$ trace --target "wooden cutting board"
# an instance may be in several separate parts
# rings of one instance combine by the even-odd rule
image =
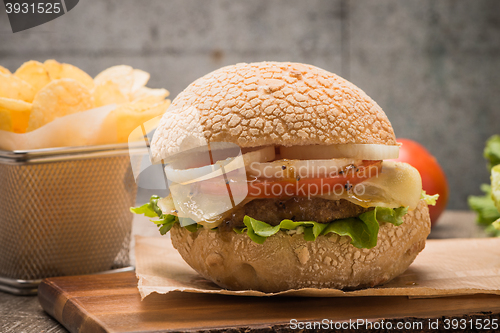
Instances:
[[[488,295],[479,295],[426,299],[409,299],[405,297],[352,297],[336,298],[250,297],[183,293],[177,292],[164,295],[153,294],[141,301],[134,272],[112,274],[46,278],[39,287],[38,296],[43,308],[71,332],[89,333],[110,332],[168,332],[175,331],[226,330],[232,328],[235,332],[255,329],[262,331],[291,331],[290,320],[307,321],[328,319],[333,321],[330,325],[340,325],[345,321],[361,319],[380,325],[383,318],[385,325],[391,324],[395,328],[398,323],[406,324],[422,322],[422,331],[437,331],[428,327],[437,320],[441,331],[451,331],[445,329],[446,319],[464,319],[468,323],[475,324],[476,319],[487,319],[500,318],[500,296]],[[359,332],[368,331],[375,326],[365,324],[355,330]]]

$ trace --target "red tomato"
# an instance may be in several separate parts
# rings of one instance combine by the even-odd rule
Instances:
[[[428,194],[432,195],[437,193],[439,194],[439,198],[435,206],[429,206],[430,215],[432,226],[437,222],[439,217],[444,210],[448,201],[449,190],[447,180],[445,174],[436,159],[429,153],[427,149],[420,144],[412,140],[406,139],[398,139],[397,141],[403,145],[400,147],[399,158],[395,160],[410,164],[418,170],[422,179],[423,190]]]
[[[297,196],[305,197],[309,195],[322,195],[342,190],[348,186],[352,186],[358,184],[371,177],[377,175],[380,170],[382,165],[380,161],[365,161],[358,166],[359,170],[366,168],[363,172],[349,172],[345,174],[332,177],[318,178],[306,178],[298,180],[257,180],[248,184],[248,196],[260,198],[281,198]]]

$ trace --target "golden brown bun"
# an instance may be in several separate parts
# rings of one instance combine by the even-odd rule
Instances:
[[[304,241],[303,235],[290,235],[281,231],[267,239],[262,245],[252,242],[247,235],[228,232],[221,233],[204,229],[192,233],[176,224],[171,231],[172,243],[187,263],[204,277],[227,289],[240,290],[258,290],[266,292],[273,292],[310,287],[348,289],[374,286],[388,281],[405,271],[425,245],[425,240],[430,232],[430,220],[427,205],[422,199],[417,208],[405,216],[403,225],[397,227],[389,223],[385,223],[380,226],[377,246],[371,249],[359,249],[350,244],[350,237],[333,234],[318,237],[315,242]]]
[[[346,80],[332,73],[313,66],[296,63],[262,62],[249,64],[243,63],[219,69],[195,81],[176,97],[162,119],[152,141],[153,160],[166,159],[175,154],[193,148],[206,146],[207,142],[232,142],[243,148],[270,145],[290,146],[297,145],[323,145],[353,143],[362,144],[379,144],[396,145],[396,140],[391,124],[382,109],[360,89]]]

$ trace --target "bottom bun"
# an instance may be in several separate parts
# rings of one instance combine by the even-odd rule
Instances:
[[[332,233],[325,236],[320,236],[314,241],[305,241],[302,235],[290,234],[281,231],[270,237],[262,244],[255,243],[245,234],[238,234],[234,232],[220,232],[216,230],[201,229],[192,233],[176,224],[171,231],[172,244],[190,266],[203,276],[224,288],[235,290],[257,290],[265,292],[277,292],[292,289],[309,288],[324,288],[353,289],[376,286],[390,280],[405,271],[425,245],[425,240],[430,232],[430,219],[427,205],[422,199],[417,208],[406,215],[403,224],[397,227],[390,223],[381,224],[378,236],[377,246],[371,249],[359,249],[350,244],[350,237],[337,235]]]

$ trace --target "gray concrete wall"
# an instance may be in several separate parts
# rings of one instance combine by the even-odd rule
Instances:
[[[495,0],[404,0],[339,0],[289,1],[185,0],[170,1],[158,0],[82,0],[71,12],[42,26],[12,35],[5,12],[0,11],[0,64],[13,70],[29,59],[43,60],[52,58],[77,65],[92,75],[109,66],[123,63],[152,72],[150,86],[168,88],[174,96],[196,78],[221,66],[241,62],[268,60],[305,62],[319,66],[349,79],[364,90],[381,105],[393,123],[397,136],[410,138],[421,142],[439,159],[449,179],[451,190],[449,209],[466,209],[466,196],[479,193],[479,184],[489,180],[482,154],[484,142],[491,134],[500,133],[500,2]]]

